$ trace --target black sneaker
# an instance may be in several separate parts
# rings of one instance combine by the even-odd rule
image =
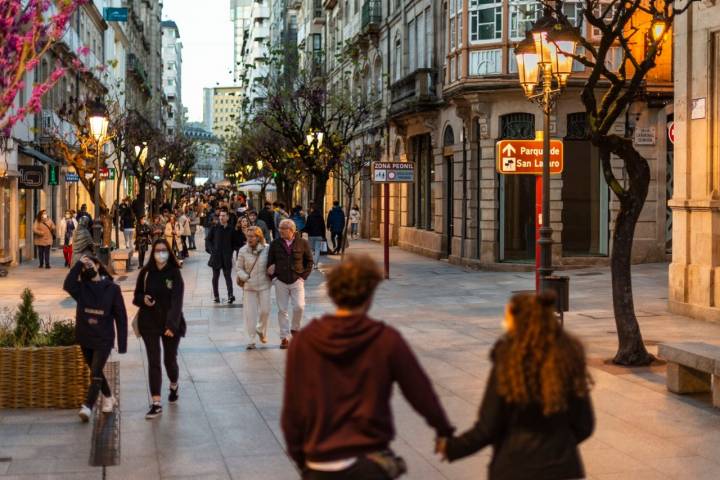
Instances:
[[[178,401],[179,397],[178,390],[179,392],[179,386],[176,385],[175,388],[170,387],[169,391],[168,400],[169,403],[174,403]]]
[[[233,296],[229,297],[229,298],[227,303],[229,304],[233,304],[235,301],[236,300],[234,296]]]
[[[152,404],[149,411],[148,412],[145,416],[145,419],[151,420],[161,415],[162,413],[162,406],[159,404]]]
[[[213,301],[213,303],[218,304],[220,303],[220,301],[219,297],[215,297]]]

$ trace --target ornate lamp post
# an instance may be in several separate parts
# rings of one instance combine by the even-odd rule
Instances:
[[[95,102],[89,105],[88,112],[89,115],[88,120],[91,134],[95,138],[97,147],[96,152],[94,207],[93,237],[96,244],[96,248],[99,248],[101,244],[101,237],[102,225],[100,221],[100,176],[101,154],[102,144],[107,135],[107,131],[109,122],[104,104],[97,99]]]
[[[542,199],[540,237],[538,241],[540,252],[540,262],[538,268],[541,290],[545,288],[543,279],[552,274],[552,230],[550,222],[550,117],[557,98],[565,87],[572,71],[573,57],[578,38],[575,31],[564,29],[546,9],[544,16],[537,21],[527,37],[515,49],[520,83],[527,98],[541,106],[544,114],[543,134]]]

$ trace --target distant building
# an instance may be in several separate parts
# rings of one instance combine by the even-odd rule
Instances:
[[[223,150],[220,139],[215,136],[210,130],[205,129],[203,123],[195,122],[191,122],[186,125],[184,129],[185,136],[195,141],[196,154],[197,160],[193,170],[195,179],[206,178],[213,183],[220,181],[224,178],[224,165],[225,159]]]
[[[163,91],[168,103],[168,108],[164,109],[165,121],[165,130],[168,135],[172,136],[181,131],[184,118],[184,113],[181,95],[182,65],[182,44],[180,40],[180,35],[178,27],[174,21],[164,21],[161,23],[162,31],[162,52],[163,70],[162,79]]]
[[[206,129],[210,119],[212,133],[217,137],[221,139],[226,139],[231,135],[236,127],[240,113],[243,98],[244,88],[239,86],[229,86],[209,88],[204,90],[204,116],[203,123]]]
[[[202,123],[205,129],[212,132],[213,120],[213,88],[203,88],[203,119]]]

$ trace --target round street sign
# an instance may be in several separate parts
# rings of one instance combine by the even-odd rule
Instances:
[[[675,140],[675,126],[674,122],[670,122],[668,126],[668,137],[671,143],[674,144]]]

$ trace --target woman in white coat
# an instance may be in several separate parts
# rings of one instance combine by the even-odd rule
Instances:
[[[267,273],[268,247],[261,229],[253,226],[246,230],[247,244],[240,249],[237,259],[237,277],[238,283],[243,289],[243,310],[246,327],[249,339],[247,350],[256,349],[255,341],[257,335],[262,343],[267,343],[268,322],[271,308],[271,281]]]

